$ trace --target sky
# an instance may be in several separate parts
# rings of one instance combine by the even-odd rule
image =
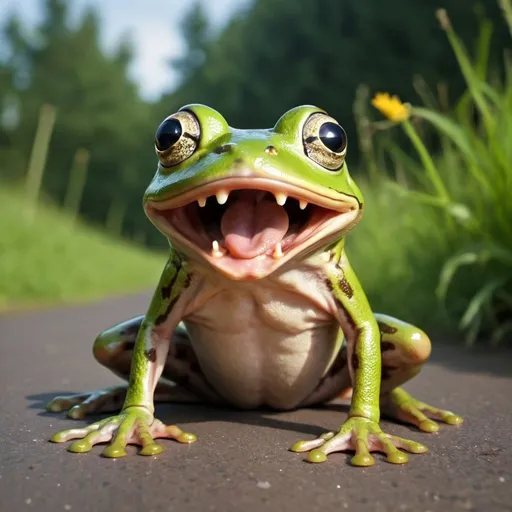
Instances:
[[[72,15],[75,20],[86,5],[94,5],[100,14],[102,21],[102,41],[106,49],[114,47],[121,37],[127,34],[134,40],[135,58],[130,74],[140,85],[142,95],[148,99],[154,99],[163,91],[169,91],[175,86],[177,77],[168,64],[169,59],[180,56],[184,49],[180,34],[180,22],[192,2],[187,0],[69,0]],[[0,0],[0,24],[13,11],[18,13],[30,29],[42,18],[42,0]],[[203,0],[213,25],[218,27],[227,21],[233,12],[247,4],[248,0]]]

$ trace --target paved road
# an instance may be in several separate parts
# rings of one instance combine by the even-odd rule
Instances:
[[[148,296],[139,296],[80,307],[16,314],[0,318],[0,512],[29,511],[227,511],[353,511],[392,512],[512,511],[512,431],[511,406],[512,378],[512,353],[482,351],[473,354],[436,346],[434,360],[408,388],[426,400],[457,411],[468,420],[460,429],[444,427],[439,434],[422,434],[407,427],[383,422],[390,432],[425,442],[432,450],[426,455],[412,456],[406,466],[392,466],[380,458],[374,468],[362,469],[349,467],[347,454],[332,454],[326,464],[312,465],[302,461],[302,456],[286,451],[296,439],[312,437],[327,429],[336,429],[347,413],[342,405],[278,414],[234,411],[192,406],[160,406],[156,412],[162,420],[176,423],[199,435],[199,442],[189,446],[163,441],[167,450],[155,459],[134,455],[116,461],[99,457],[99,447],[87,455],[68,454],[63,446],[46,442],[51,434],[76,422],[44,412],[43,405],[55,395],[112,384],[118,380],[92,361],[91,342],[100,329],[144,310]]]

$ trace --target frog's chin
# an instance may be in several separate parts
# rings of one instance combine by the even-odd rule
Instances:
[[[155,226],[169,238],[174,247],[195,260],[205,260],[219,272],[232,280],[252,280],[264,278],[288,262],[305,257],[336,241],[358,221],[362,212],[359,202],[352,196],[334,192],[324,195],[293,185],[272,180],[252,180],[226,179],[196,189],[180,196],[160,201],[148,200],[145,204],[146,213]]]

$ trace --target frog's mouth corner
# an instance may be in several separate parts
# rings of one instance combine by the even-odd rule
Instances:
[[[257,279],[267,275],[293,256],[307,248],[311,250],[324,244],[348,229],[357,221],[360,211],[359,202],[353,196],[328,197],[277,182],[266,182],[256,183],[251,179],[251,188],[245,188],[248,184],[229,180],[229,182],[196,189],[180,196],[163,201],[147,201],[145,205],[146,213],[159,230],[179,246],[188,247],[199,253],[224,274],[233,279]]]

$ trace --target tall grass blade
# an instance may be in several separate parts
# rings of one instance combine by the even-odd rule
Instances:
[[[483,121],[489,135],[493,133],[493,117],[481,90],[481,81],[477,75],[468,56],[467,52],[462,42],[454,31],[448,16],[444,8],[437,11],[438,18],[442,27],[445,31],[449,40],[469,89],[477,107],[482,115]]]
[[[436,294],[440,299],[445,300],[447,295],[447,293],[453,279],[458,271],[464,266],[473,265],[479,263],[484,263],[488,258],[481,252],[463,252],[448,259],[443,266],[441,272],[438,287],[437,285]]]
[[[504,323],[494,329],[491,338],[491,344],[496,347],[504,338],[508,333],[512,333],[512,320]]]
[[[486,284],[474,295],[461,319],[459,324],[462,329],[467,329],[474,320],[477,315],[480,314],[485,305],[489,303],[496,291],[500,289],[506,285],[510,278],[509,276],[500,276],[490,281]]]

